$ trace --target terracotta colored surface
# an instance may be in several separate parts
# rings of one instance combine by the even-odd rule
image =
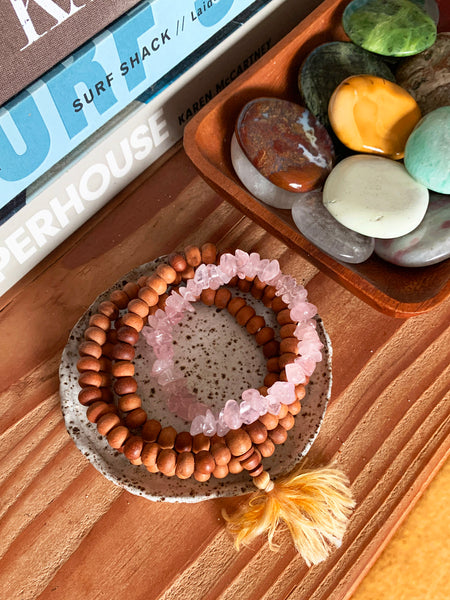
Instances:
[[[436,473],[449,451],[449,343],[450,301],[444,301],[430,312],[405,320],[384,315],[369,306],[218,197],[198,175],[181,150],[158,170],[150,169],[63,244],[1,300],[0,327],[0,599],[159,599],[213,600],[217,598],[241,600],[338,600],[349,597]],[[214,500],[195,505],[152,503],[123,491],[103,478],[76,448],[63,426],[58,394],[58,365],[69,331],[91,301],[110,284],[134,266],[191,243],[203,243],[209,239],[224,247],[232,246],[258,251],[264,256],[279,259],[283,269],[307,284],[311,301],[317,304],[333,344],[334,385],[332,399],[319,436],[309,454],[311,462],[324,463],[334,458],[349,476],[358,503],[342,547],[316,568],[308,569],[292,548],[287,533],[279,532],[280,553],[272,554],[263,538],[237,554],[223,527],[221,508],[233,509],[241,498]],[[431,523],[443,527],[442,512],[436,513]],[[378,597],[407,598],[394,591]],[[372,600],[368,589],[357,600]],[[413,525],[413,534],[425,528]]]
[[[298,71],[304,59],[310,51],[322,43],[337,40],[348,40],[341,26],[342,13],[349,0],[326,0],[245,73],[245,78],[238,78],[192,119],[185,129],[184,143],[186,151],[205,179],[217,191],[268,231],[359,297],[386,314],[402,318],[423,313],[437,306],[450,295],[450,260],[422,269],[403,269],[382,261],[375,255],[363,263],[354,265],[340,263],[322,252],[299,233],[289,211],[270,207],[259,202],[243,188],[232,168],[229,147],[234,125],[243,106],[254,98],[266,96],[280,97],[295,102],[300,102],[297,84]]]

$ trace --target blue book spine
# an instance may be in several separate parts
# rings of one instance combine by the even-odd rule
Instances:
[[[262,5],[268,2],[251,0],[143,0],[140,4],[94,38],[10,101],[0,108],[0,209],[21,194],[23,190],[156,82],[161,81],[190,55],[233,21],[239,26],[238,16],[251,5]]]

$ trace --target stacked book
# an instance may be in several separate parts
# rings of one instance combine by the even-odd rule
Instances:
[[[0,27],[0,68],[2,83],[0,87],[0,295],[6,291],[146,168],[164,154],[181,138],[186,122],[230,82],[242,73],[321,2],[316,0],[123,0],[114,3],[110,0],[2,0],[4,5]]]

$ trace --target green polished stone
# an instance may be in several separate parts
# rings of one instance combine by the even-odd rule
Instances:
[[[430,112],[421,119],[409,137],[405,149],[404,163],[407,170],[414,179],[433,191],[444,194],[450,194],[450,106],[445,106]]]
[[[363,49],[350,42],[342,42],[337,41],[322,44],[309,53],[300,68],[298,78],[298,86],[304,104],[326,127],[330,126],[328,115],[328,106],[330,98],[338,85],[345,79],[350,76],[363,74],[379,76],[390,81],[395,82],[393,74],[389,67],[383,62],[382,58]]]
[[[436,38],[436,25],[426,13],[410,0],[353,0],[346,8],[343,15],[343,26],[346,33],[353,42],[367,50],[380,55],[402,57],[420,53],[432,45]]]

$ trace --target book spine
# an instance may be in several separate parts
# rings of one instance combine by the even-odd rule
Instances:
[[[46,74],[0,109],[0,208],[19,194],[41,175],[151,86],[162,80],[161,86],[167,85],[167,74],[231,22],[239,27],[238,15],[253,3],[261,6],[267,2],[247,0],[170,0],[142,0],[141,3]]]
[[[0,66],[0,105],[3,104],[111,23],[139,2],[141,0],[122,0],[116,3],[109,0],[71,0],[70,4],[63,0],[42,0],[31,2],[20,0],[3,0],[0,23]]]

